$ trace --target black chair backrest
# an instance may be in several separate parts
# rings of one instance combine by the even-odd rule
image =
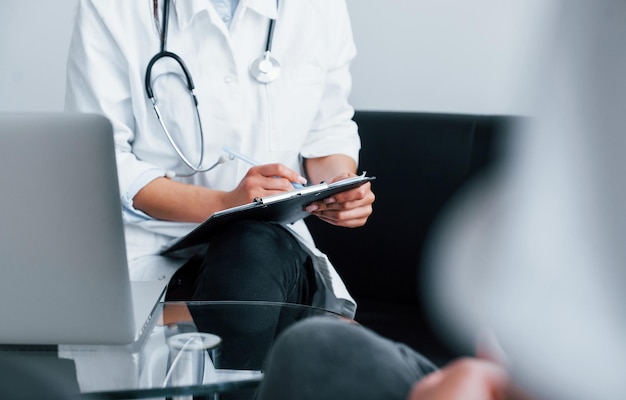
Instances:
[[[473,175],[491,162],[498,153],[497,139],[507,129],[510,117],[492,116],[395,112],[356,111],[354,119],[358,124],[362,140],[362,150],[360,156],[360,170],[378,178],[373,183],[373,189],[377,197],[374,206],[374,212],[364,227],[355,229],[335,227],[310,216],[306,221],[319,247],[328,254],[355,299],[371,298],[393,302],[420,302],[416,285],[424,243],[435,218],[451,196]]]

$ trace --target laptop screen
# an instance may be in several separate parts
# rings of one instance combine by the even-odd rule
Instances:
[[[0,162],[2,195],[0,199],[0,253],[3,275],[0,285],[0,317],[3,322],[0,331],[0,344],[100,344],[131,343],[135,337],[136,327],[127,263],[113,140],[112,126],[106,118],[93,114],[57,113],[0,113]]]

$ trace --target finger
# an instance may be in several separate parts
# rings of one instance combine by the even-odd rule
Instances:
[[[338,203],[330,202],[332,203],[327,203],[323,201],[318,201],[310,204],[306,206],[305,210],[312,213],[315,212],[319,213],[327,211],[333,211],[338,212],[347,210],[352,209],[358,207],[351,207],[346,203]]]
[[[255,167],[258,172],[259,173],[266,177],[283,178],[292,183],[306,184],[307,180],[297,172],[285,166],[286,165],[275,163],[277,164],[268,164]]]
[[[334,195],[323,200],[323,202],[327,204],[338,203],[344,203],[354,201],[370,199],[370,202],[373,202],[374,198],[374,194],[371,190],[371,184],[368,182],[358,187]]]
[[[357,209],[361,209],[369,211],[370,214],[375,197],[372,192],[371,194],[361,199],[342,201],[338,201],[340,198],[333,196],[323,200],[312,203],[306,207],[306,211],[310,212],[323,211],[347,211]]]
[[[416,383],[412,387],[407,400],[437,400],[437,391],[439,388],[444,377],[443,373],[436,371],[427,375]]]
[[[257,174],[253,176],[248,176],[242,186],[246,187],[250,192],[255,194],[255,197],[261,197],[293,190],[296,185],[289,180],[281,177],[273,176],[266,176]]]
[[[504,367],[507,367],[509,363],[509,358],[500,343],[495,333],[491,329],[485,328],[478,333],[476,340],[476,353],[477,357],[483,359],[491,361]]]
[[[371,208],[365,207],[361,208],[337,211],[331,210],[317,211],[312,214],[333,225],[348,227],[358,227],[364,225],[371,214]]]
[[[348,172],[344,172],[332,178],[328,183],[332,183],[336,182],[349,178],[357,176],[356,174]]]
[[[306,211],[311,212],[329,210],[344,210],[365,207],[371,207],[376,198],[373,192],[367,188],[364,195],[360,195],[359,187],[352,190],[334,195],[322,200],[311,203],[307,206]],[[356,196],[352,195],[348,192],[358,193]],[[369,183],[362,185],[364,186],[369,185]]]

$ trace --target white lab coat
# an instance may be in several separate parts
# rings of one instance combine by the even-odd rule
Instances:
[[[354,111],[347,100],[351,86],[349,65],[356,53],[346,3],[339,0],[302,0],[281,2],[278,10],[274,0],[241,0],[228,29],[207,0],[173,0],[170,9],[167,49],[177,54],[184,60],[193,78],[204,135],[205,166],[214,164],[225,144],[262,163],[280,163],[300,171],[300,157],[310,158],[342,153],[358,160],[360,141],[356,126],[351,120]],[[188,171],[164,135],[145,92],[144,79],[148,62],[160,49],[159,31],[161,22],[155,22],[151,1],[80,0],[69,53],[66,109],[105,114],[114,126],[118,174],[126,228],[125,232],[131,280],[169,279],[184,260],[160,257],[158,253],[167,242],[190,231],[196,225],[155,220],[133,208],[132,198],[147,183],[171,170],[180,174]],[[151,76],[156,99],[167,125],[187,158],[198,161],[200,141],[191,99],[176,76],[177,67],[170,60],[156,62]],[[353,301],[328,259],[315,248],[306,226],[301,220],[290,227],[311,252],[318,270],[332,277],[331,289],[338,298],[346,299],[338,311],[351,315],[355,308]],[[230,161],[209,172],[173,179],[221,190],[233,190],[250,166],[240,161]],[[281,63],[281,75],[271,84],[259,84],[248,73],[249,63],[264,52],[270,18],[276,18],[272,54]],[[327,307],[337,310],[337,306],[329,303]]]

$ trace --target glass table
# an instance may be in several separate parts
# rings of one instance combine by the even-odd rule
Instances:
[[[150,325],[136,342],[125,346],[95,345],[22,346],[0,345],[0,354],[25,362],[35,370],[50,372],[51,379],[59,383],[68,395],[76,398],[117,399],[156,398],[188,399],[203,397],[212,399],[223,398],[249,399],[262,379],[267,354],[277,336],[286,328],[295,322],[309,317],[324,315],[342,319],[338,314],[312,307],[292,304],[261,302],[166,302],[159,305]],[[24,383],[12,382],[16,385]]]

